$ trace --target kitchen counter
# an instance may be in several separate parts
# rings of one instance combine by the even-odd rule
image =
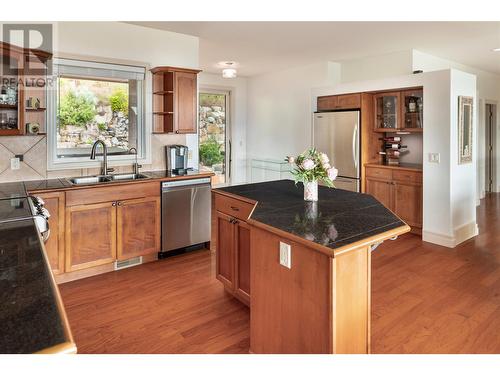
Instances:
[[[154,181],[162,181],[203,177],[209,177],[213,174],[209,172],[189,171],[183,175],[176,175],[166,171],[142,172],[150,178],[131,181],[121,181],[90,185],[72,185],[67,178],[60,178],[20,182],[0,183],[0,320],[0,353],[31,353],[35,352],[58,353],[76,353],[76,347],[72,337],[62,301],[45,253],[43,244],[31,215],[27,198],[28,193],[36,193],[56,191],[64,191],[101,186],[132,184]]]
[[[290,180],[275,181],[233,186],[213,190],[245,198],[256,203],[255,208],[250,217],[250,222],[257,222],[333,250],[397,228],[403,228],[407,225],[373,197],[369,195],[350,192],[345,190],[335,189],[319,186],[319,202],[307,202],[303,200],[303,189],[302,184],[296,184]]]

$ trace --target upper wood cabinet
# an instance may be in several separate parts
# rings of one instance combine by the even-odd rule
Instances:
[[[9,135],[41,134],[46,131],[46,96],[47,86],[46,61],[51,58],[50,54],[43,51],[26,49],[0,41],[0,126],[0,136]],[[28,108],[28,99],[32,106]],[[38,131],[28,130],[35,129],[38,125]]]
[[[361,94],[357,93],[358,94],[347,94],[327,96],[318,97],[317,102],[317,110],[320,111],[336,110],[349,109],[359,109],[361,106]]]
[[[169,67],[156,67],[151,70],[153,77],[153,133],[175,133],[180,134],[197,133],[197,74],[201,71],[197,70]]]
[[[48,240],[44,245],[47,256],[52,270],[55,275],[64,273],[65,248],[64,243],[64,232],[65,210],[65,192],[50,192],[48,193],[35,194],[39,197],[43,199],[45,203],[45,207],[51,215],[49,219],[50,231],[50,235]]]
[[[374,130],[377,132],[395,132],[399,131],[410,132],[421,132],[423,128],[423,88],[415,88],[396,91],[376,93],[373,97],[374,105],[375,118]]]
[[[117,202],[117,259],[122,260],[157,252],[160,248],[161,222],[161,208],[160,197],[148,197],[144,198],[134,199]]]

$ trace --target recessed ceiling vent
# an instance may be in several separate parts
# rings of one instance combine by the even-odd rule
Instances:
[[[142,256],[138,256],[140,257],[137,257],[125,260],[118,260],[115,262],[115,266],[114,269],[116,270],[120,270],[122,269],[131,267],[142,264]]]

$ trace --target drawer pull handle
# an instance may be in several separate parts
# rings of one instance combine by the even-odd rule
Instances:
[[[231,209],[235,211],[239,211],[239,208],[234,206],[230,206]]]

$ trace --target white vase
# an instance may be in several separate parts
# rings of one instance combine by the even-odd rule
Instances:
[[[318,180],[308,182],[304,182],[304,200],[307,201],[317,201],[318,199]]]

